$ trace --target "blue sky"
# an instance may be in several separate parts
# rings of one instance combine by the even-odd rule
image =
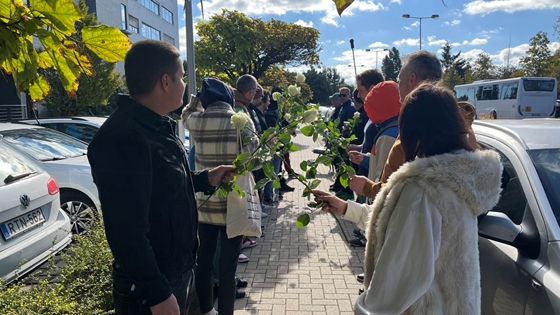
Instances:
[[[355,39],[355,56],[358,73],[369,68],[375,68],[376,52],[365,52],[368,48],[372,50],[395,47],[404,55],[419,49],[419,29],[417,20],[401,18],[404,13],[413,16],[430,16],[437,13],[440,17],[436,20],[428,19],[422,20],[422,48],[436,53],[447,40],[454,46],[453,52],[462,51],[462,55],[474,60],[479,53],[486,51],[499,66],[507,59],[509,45],[511,40],[510,63],[515,64],[528,48],[529,39],[539,31],[547,32],[551,41],[550,47],[553,52],[560,47],[559,37],[554,33],[553,26],[560,13],[560,0],[446,0],[446,8],[440,0],[380,0],[372,1],[356,0],[339,18],[332,0],[212,0],[204,2],[204,10],[206,19],[223,8],[236,9],[250,16],[266,19],[273,18],[317,28],[321,33],[319,41],[323,48],[319,58],[325,66],[335,67],[348,81],[353,82],[354,68],[347,66],[353,62],[349,39]],[[180,22],[181,49],[184,51],[185,22],[183,18]],[[194,16],[195,22],[201,19],[199,3],[194,0],[197,4],[194,8]],[[385,52],[377,52],[379,68]],[[179,0],[179,12],[183,12],[183,1]],[[304,66],[294,70],[305,70]]]

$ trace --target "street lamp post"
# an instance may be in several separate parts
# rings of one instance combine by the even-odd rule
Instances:
[[[389,51],[389,49],[385,48],[386,49],[381,49],[373,50],[373,51],[369,49],[364,50],[367,52],[370,52],[371,51],[376,53],[376,59],[375,68],[378,69],[378,52],[385,51]]]
[[[439,15],[438,14],[434,14],[430,16],[424,17],[418,17],[410,16],[410,14],[403,14],[402,17],[406,19],[412,18],[414,19],[418,19],[419,21],[420,39],[419,37],[420,43],[420,51],[422,48],[422,19],[438,19],[439,17]]]

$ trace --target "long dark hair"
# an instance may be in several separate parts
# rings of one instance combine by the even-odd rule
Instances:
[[[439,85],[430,83],[424,83],[411,92],[404,100],[399,119],[400,138],[405,155],[406,161],[413,161],[418,154],[422,154],[427,157],[451,152],[455,150],[463,149],[469,151],[476,151],[474,147],[466,140],[469,132],[461,115],[453,93],[448,89]]]

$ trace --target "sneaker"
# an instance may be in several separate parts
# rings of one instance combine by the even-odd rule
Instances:
[[[353,230],[353,234],[357,237],[362,237],[362,234],[361,229],[357,228],[354,228]]]
[[[236,294],[235,298],[238,299],[244,298],[246,295],[246,293],[242,291],[238,290],[236,290]]]
[[[364,275],[363,273],[358,275],[357,274],[356,278],[359,283],[363,283],[364,281]]]
[[[268,216],[269,215],[265,212],[261,212],[261,218],[267,218]]]
[[[247,263],[249,261],[249,257],[245,256],[247,255],[241,254],[240,254],[238,258],[238,263]]]
[[[236,287],[239,288],[244,288],[248,286],[248,281],[244,280],[245,279],[237,278],[236,276]]]
[[[243,241],[242,245],[242,249],[248,248],[252,248],[256,246],[257,246],[258,243],[256,241],[252,240],[251,239],[246,237]]]
[[[363,292],[364,294],[364,288],[360,288],[359,290],[359,294],[360,296]]]
[[[355,247],[365,247],[367,242],[366,238],[357,238],[355,239],[354,239],[349,242],[350,244],[351,245]]]

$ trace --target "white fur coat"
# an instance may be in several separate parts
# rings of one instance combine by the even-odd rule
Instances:
[[[428,206],[433,208],[441,214],[442,221],[439,254],[435,263],[435,277],[430,287],[404,314],[411,315],[480,315],[480,270],[479,265],[477,216],[491,209],[499,201],[502,167],[498,154],[491,150],[471,152],[462,151],[425,158],[421,158],[405,164],[389,178],[387,185],[378,193],[373,205],[373,210],[368,226],[365,265],[365,288],[376,290],[369,287],[375,267],[385,240],[386,231],[394,209],[400,198],[417,198],[421,196],[401,196],[404,187],[409,183],[417,184],[429,201]]]

